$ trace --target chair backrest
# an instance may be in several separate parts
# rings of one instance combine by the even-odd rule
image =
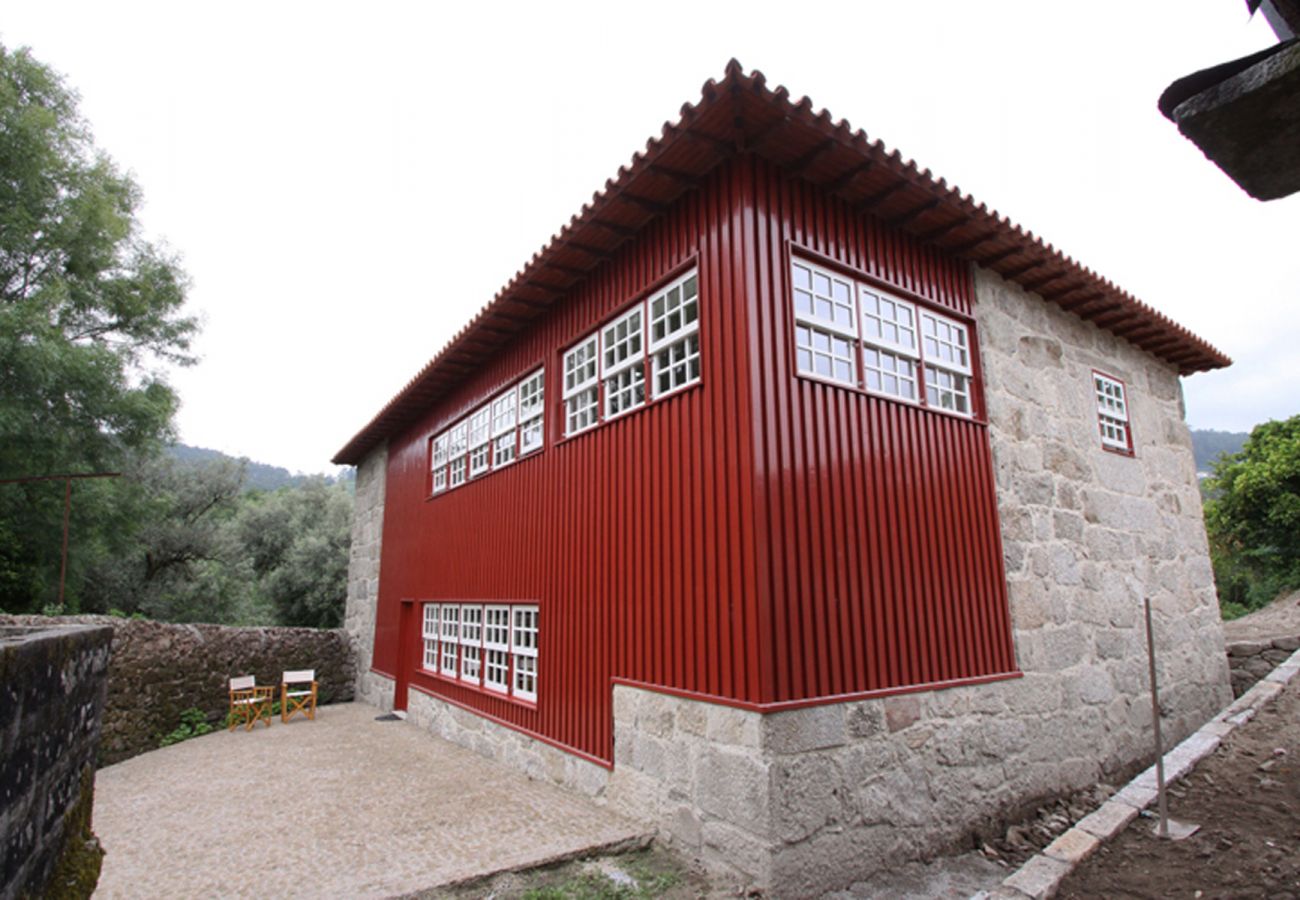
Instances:
[[[294,670],[283,672],[282,682],[287,684],[296,683],[303,683],[315,681],[315,674],[314,670]]]
[[[252,674],[247,676],[233,677],[229,679],[230,691],[241,690],[246,690],[255,687],[256,681]]]

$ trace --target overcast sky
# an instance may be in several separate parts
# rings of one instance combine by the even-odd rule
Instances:
[[[1170,80],[1276,42],[1262,18],[1251,21],[1241,0],[1065,2],[645,3],[90,3],[10,0],[0,21],[0,43],[28,47],[77,89],[97,140],[143,186],[145,231],[180,253],[193,280],[190,307],[204,318],[199,364],[171,376],[184,402],[178,420],[183,441],[303,471],[330,471],[330,458],[629,158],[734,57],[961,187],[1209,340],[1237,361],[1227,370],[1185,380],[1190,425],[1235,430],[1300,412],[1299,196],[1264,204],[1248,198],[1157,112],[1156,99]]]

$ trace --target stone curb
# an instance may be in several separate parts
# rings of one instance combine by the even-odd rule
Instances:
[[[969,900],[1046,900],[1054,896],[1062,880],[1104,842],[1123,830],[1157,795],[1155,765],[1137,776],[1103,805],[1077,823],[991,890],[974,893]],[[1166,784],[1173,783],[1188,774],[1198,762],[1217,749],[1228,734],[1249,722],[1262,707],[1277,696],[1300,671],[1300,649],[1164,756]]]

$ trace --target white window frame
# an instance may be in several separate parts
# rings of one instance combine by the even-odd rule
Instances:
[[[539,369],[523,377],[518,386],[517,416],[519,436],[517,444],[517,457],[521,458],[526,455],[541,450],[545,442],[545,369]]]
[[[443,604],[440,625],[440,640],[442,652],[439,668],[441,674],[454,678],[458,675],[459,652],[459,618],[460,606],[455,604]]]
[[[510,633],[512,621],[510,606],[495,604],[484,605],[483,634],[483,677],[482,684],[485,689],[503,694],[509,694],[511,679]],[[504,617],[503,624],[497,625],[493,621],[498,615]],[[502,671],[502,677],[499,682],[492,677],[496,671]],[[499,636],[504,640],[493,640]],[[500,665],[494,661],[499,658]]]
[[[461,651],[460,680],[479,685],[482,678],[482,650],[483,606],[479,604],[465,604],[460,607],[460,631],[459,640]]]
[[[1094,369],[1092,373],[1094,396],[1097,409],[1099,435],[1103,448],[1132,456],[1134,449],[1126,386],[1123,381]]]
[[[945,411],[966,418],[974,418],[974,386],[973,353],[969,326],[954,319],[922,308],[918,324],[918,336],[921,346],[926,407]],[[944,393],[963,398],[967,409],[963,410],[930,401],[931,373],[935,375],[934,390],[941,398]],[[936,335],[927,337],[926,320],[934,321],[937,333],[939,326],[945,326],[963,337],[960,342],[943,339]],[[949,347],[965,356],[965,361],[945,359],[937,352],[932,355],[926,347],[926,342],[932,342],[938,347]],[[938,384],[939,373],[946,373],[955,383],[964,383],[964,391],[955,387],[949,388]]]
[[[598,425],[600,421],[600,353],[598,332],[592,332],[571,346],[563,355],[563,397],[565,414],[564,433],[566,437],[574,436]]]
[[[794,328],[796,368],[800,375],[833,384],[855,387],[859,384],[858,366],[859,346],[858,340],[843,333],[823,328],[797,319]],[[835,373],[835,362],[842,362],[849,368],[848,378],[839,378]],[[829,375],[816,370],[817,359],[829,359]],[[816,347],[815,342],[818,336],[824,337],[830,346],[829,350]],[[847,344],[847,352],[841,355],[834,352],[835,343]],[[812,368],[803,368],[799,358],[806,353]],[[801,332],[806,332],[808,336],[807,344],[801,338]]]
[[[862,362],[862,384],[865,391],[920,405],[924,385],[920,372],[921,365],[919,312],[915,304],[866,284],[858,284],[858,295],[861,324]],[[905,311],[910,318],[910,326],[900,323],[897,311]],[[888,317],[879,311],[882,306],[892,307],[896,315]],[[885,335],[890,327],[899,333],[899,339],[892,340]],[[896,367],[891,371],[883,362],[885,356],[893,359]],[[881,360],[880,364],[873,363],[868,356],[873,353]],[[890,390],[887,385],[891,379],[895,381],[898,389]],[[910,396],[901,389],[904,384],[910,385]],[[880,386],[873,386],[870,379],[874,374]],[[908,331],[911,336],[910,342],[902,339]],[[905,366],[910,374],[905,375],[899,369]],[[877,311],[870,310],[873,305]]]
[[[467,420],[462,419],[448,429],[449,435],[448,464],[448,489],[457,487],[467,482],[468,436],[468,424]]]
[[[511,674],[511,692],[514,697],[536,703],[537,696],[539,629],[539,608],[534,605],[513,605],[510,612]],[[530,676],[532,681],[532,690],[521,687],[521,681]]]
[[[858,338],[858,313],[855,300],[857,293],[854,280],[803,258],[797,257],[792,260],[790,273],[792,296],[792,308],[796,319],[823,331],[832,331],[854,339]],[[816,288],[818,277],[827,279],[833,293],[836,283],[845,288],[847,295],[847,303],[842,303],[831,295],[819,294]],[[834,308],[843,308],[848,320],[842,322],[833,317],[828,318],[817,313],[818,301],[821,297]],[[809,273],[809,283],[807,288],[799,286],[796,270],[803,270]],[[811,308],[803,311],[799,307],[798,297],[802,294],[809,298]]]
[[[791,310],[794,320],[794,369],[799,376],[835,385],[850,387],[878,396],[969,419],[976,417],[978,387],[974,369],[974,325],[949,314],[936,312],[919,302],[905,299],[857,275],[841,275],[800,255],[790,256]],[[831,279],[832,289],[836,281],[850,285],[856,308],[853,330],[816,313],[813,287],[817,276]],[[834,361],[845,357],[815,348],[812,342],[818,332],[829,337],[836,335],[854,345],[852,381],[834,376]],[[907,309],[911,317],[911,336],[916,342],[910,344],[901,331],[897,337],[886,335],[887,325],[898,325],[897,320],[869,310],[867,296],[877,304],[892,304],[895,310]],[[927,320],[961,337],[960,342],[926,334]],[[831,358],[831,376],[815,371],[818,356]],[[812,299],[813,310],[799,309],[797,293]],[[889,379],[898,379],[898,392],[885,388]],[[963,354],[965,358],[944,359],[942,348],[948,348],[955,357]],[[897,370],[891,370],[884,364],[886,356],[894,358]],[[911,379],[896,371],[904,365],[910,368]],[[807,287],[802,285],[797,272],[807,272]],[[902,390],[903,383],[912,387],[912,398]],[[801,330],[807,330],[808,341],[801,340]],[[873,375],[880,381],[878,387],[871,384]],[[876,355],[880,362],[874,364],[869,356]],[[933,344],[933,350],[926,351],[927,341]],[[951,399],[951,405],[942,405],[945,398]],[[938,402],[930,400],[932,390]]]
[[[647,398],[645,379],[646,363],[646,304],[639,303],[600,329],[600,376],[603,389],[602,414],[605,421],[611,420],[645,405]],[[622,338],[616,336],[619,327],[627,324],[627,332]],[[625,395],[633,399],[614,408]],[[613,354],[621,355],[620,359],[610,360]],[[629,323],[636,321],[635,328]]]
[[[431,455],[432,477],[431,493],[437,494],[447,490],[448,467],[447,469],[449,438],[448,432],[444,431],[434,438]]]
[[[473,478],[481,476],[489,470],[491,459],[491,404],[487,404],[476,410],[468,417],[469,477]]]
[[[701,301],[698,268],[693,268],[656,292],[645,301],[646,313],[646,337],[651,364],[648,374],[650,382],[650,397],[657,400],[702,381],[702,364],[699,334]],[[685,379],[663,388],[660,384],[661,373],[666,370],[670,373],[682,367],[687,373]],[[684,312],[676,329],[671,329],[670,317],[676,312],[683,311],[690,307],[694,317],[687,322]],[[680,301],[676,307],[669,309],[669,299],[674,290],[679,291]],[[655,336],[656,325],[662,321],[666,322],[663,335]],[[686,290],[688,283],[695,291],[688,301]],[[656,305],[661,301],[663,305],[661,311],[656,311]],[[693,366],[694,376],[689,374]]]
[[[422,619],[422,635],[423,649],[422,668],[427,671],[437,672],[439,668],[439,625],[440,605],[435,603],[426,603],[423,608]]]
[[[491,415],[492,468],[496,470],[510,464],[517,458],[517,405],[518,391],[515,385],[490,401]]]

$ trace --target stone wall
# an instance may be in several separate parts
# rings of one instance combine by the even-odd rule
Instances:
[[[98,616],[63,617],[53,620],[35,616],[3,616],[0,624],[84,623],[112,628],[112,655],[100,753],[100,765],[115,763],[158,747],[160,737],[177,728],[181,711],[192,707],[201,709],[214,726],[223,723],[229,707],[228,678],[252,673],[260,684],[278,685],[283,670],[310,668],[316,669],[320,703],[349,701],[354,696],[355,668],[351,645],[344,631],[275,627],[244,628],[202,624],[176,624]]]
[[[392,709],[394,681],[371,671],[377,610],[386,480],[387,450],[386,445],[373,450],[357,468],[347,596],[344,626],[352,641],[357,661],[355,693],[358,699],[383,709]]]
[[[30,627],[0,625],[0,900],[31,896],[89,897],[97,881],[103,852],[91,832],[94,773],[106,692],[112,631],[102,627],[56,627],[47,625]]]
[[[1234,697],[1239,697],[1290,657],[1295,650],[1300,649],[1300,636],[1266,640],[1250,640],[1233,642],[1226,646],[1231,676],[1231,685]]]

